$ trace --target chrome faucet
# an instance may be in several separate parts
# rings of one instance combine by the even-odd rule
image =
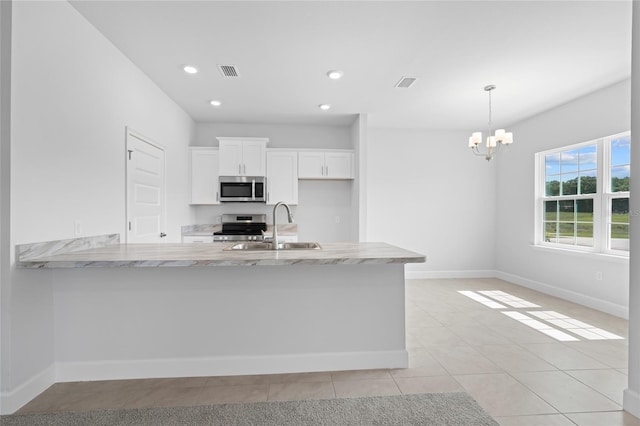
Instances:
[[[282,202],[278,202],[273,209],[273,213],[272,248],[274,250],[278,250],[277,227],[277,219],[276,221],[278,207],[282,205],[286,208],[288,216],[288,222],[292,224],[294,220],[289,207],[286,203]]]

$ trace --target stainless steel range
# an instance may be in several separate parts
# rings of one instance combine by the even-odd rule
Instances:
[[[263,241],[263,231],[267,231],[266,214],[223,214],[221,220],[222,227],[221,231],[214,232],[213,237],[213,241]]]

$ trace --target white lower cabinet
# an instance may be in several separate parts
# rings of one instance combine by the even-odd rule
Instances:
[[[191,191],[191,204],[206,205],[213,205],[220,204],[218,191],[219,165],[219,154],[218,149],[207,147],[191,147],[190,151]]]
[[[280,201],[294,205],[298,204],[298,155],[296,151],[267,150],[267,204],[275,204]]]
[[[301,179],[354,179],[354,156],[353,151],[347,150],[336,150],[334,151],[300,151],[298,158],[298,177]]]

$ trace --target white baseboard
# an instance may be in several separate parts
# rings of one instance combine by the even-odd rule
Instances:
[[[51,365],[41,372],[31,378],[13,390],[0,393],[1,403],[2,410],[0,414],[12,414],[56,382],[55,371],[55,366]]]
[[[140,360],[91,362],[56,363],[56,381],[61,382],[123,379],[177,377],[242,375],[288,373],[390,368],[408,368],[408,354],[406,350],[389,351],[303,354],[289,355],[247,356],[180,359]]]
[[[405,279],[438,279],[461,278],[494,278],[496,275],[496,271],[492,270],[473,270],[451,271],[405,270]]]
[[[598,310],[618,317],[628,319],[629,315],[629,311],[628,306],[623,306],[569,290],[561,288],[515,275],[499,271],[495,271],[495,277],[512,283],[538,291]]]
[[[631,414],[636,417],[640,418],[640,394],[630,389],[625,389],[623,393],[623,409]]]

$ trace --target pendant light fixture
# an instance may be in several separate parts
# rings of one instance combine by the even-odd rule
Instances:
[[[513,134],[510,132],[506,132],[505,129],[497,129],[494,135],[491,134],[493,130],[492,125],[491,92],[497,87],[494,85],[487,85],[483,89],[488,92],[489,98],[489,132],[486,140],[486,144],[484,150],[480,146],[483,140],[482,136],[482,132],[474,132],[469,139],[469,145],[475,155],[482,156],[489,162],[495,154],[499,152],[502,147],[511,144],[513,141]]]

